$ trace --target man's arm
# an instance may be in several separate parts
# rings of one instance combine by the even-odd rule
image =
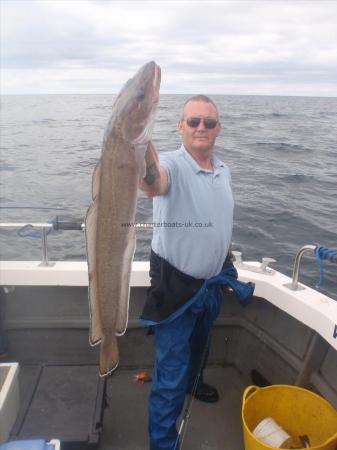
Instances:
[[[139,184],[139,187],[147,196],[152,197],[166,193],[168,189],[168,176],[166,171],[160,164],[158,154],[152,142],[149,142],[147,150],[145,154],[146,169],[146,173],[144,178],[142,178]]]

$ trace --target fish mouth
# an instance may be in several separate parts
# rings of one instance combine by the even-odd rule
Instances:
[[[148,142],[150,138],[154,124],[154,119],[156,108],[159,102],[159,93],[161,78],[161,69],[153,60],[140,68],[136,75],[127,82],[119,96],[119,102],[115,109],[120,110],[120,114],[121,124],[120,128],[123,138],[131,144],[138,145],[144,144]]]
[[[161,80],[161,69],[158,65],[154,63],[155,64],[154,71],[153,85],[154,91],[153,103],[156,105],[159,101],[159,91]]]
[[[145,70],[145,76],[150,78],[146,83],[145,90],[147,99],[142,100],[146,102],[147,106],[145,105],[144,109],[140,108],[139,123],[139,132],[131,140],[132,145],[143,144],[149,141],[153,130],[155,113],[157,106],[159,102],[159,92],[161,80],[161,69],[155,62],[151,61],[147,66]]]

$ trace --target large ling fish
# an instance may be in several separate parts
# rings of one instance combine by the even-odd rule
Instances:
[[[139,180],[145,175],[145,154],[152,132],[156,107],[159,99],[160,69],[154,62],[148,62],[124,86],[113,104],[112,115],[105,132],[101,157],[93,173],[92,188],[92,202],[88,210],[85,221],[89,282],[90,330],[89,342],[93,346],[100,344],[100,376],[106,376],[118,366],[119,356],[116,336],[125,334],[128,319],[129,285],[131,269],[135,248],[135,229],[124,225],[134,221]]]

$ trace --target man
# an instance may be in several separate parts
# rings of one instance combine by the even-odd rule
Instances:
[[[215,388],[203,382],[202,372],[207,360],[210,328],[218,314],[222,297],[219,284],[227,284],[227,279],[224,270],[235,271],[229,257],[232,234],[234,205],[229,168],[214,155],[214,145],[221,128],[217,107],[211,99],[200,94],[186,101],[177,127],[182,137],[182,145],[179,150],[162,154],[160,158],[151,142],[146,153],[146,174],[139,186],[148,196],[153,197],[153,219],[154,227],[150,263],[151,288],[141,317],[144,323],[152,326],[155,336],[156,357],[149,403],[150,450],[179,449],[176,421],[182,410],[186,392],[205,402],[216,402],[219,396]]]

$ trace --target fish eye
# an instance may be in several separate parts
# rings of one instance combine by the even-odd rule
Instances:
[[[139,102],[142,102],[145,98],[145,92],[143,91],[141,92],[136,96],[136,100]]]

